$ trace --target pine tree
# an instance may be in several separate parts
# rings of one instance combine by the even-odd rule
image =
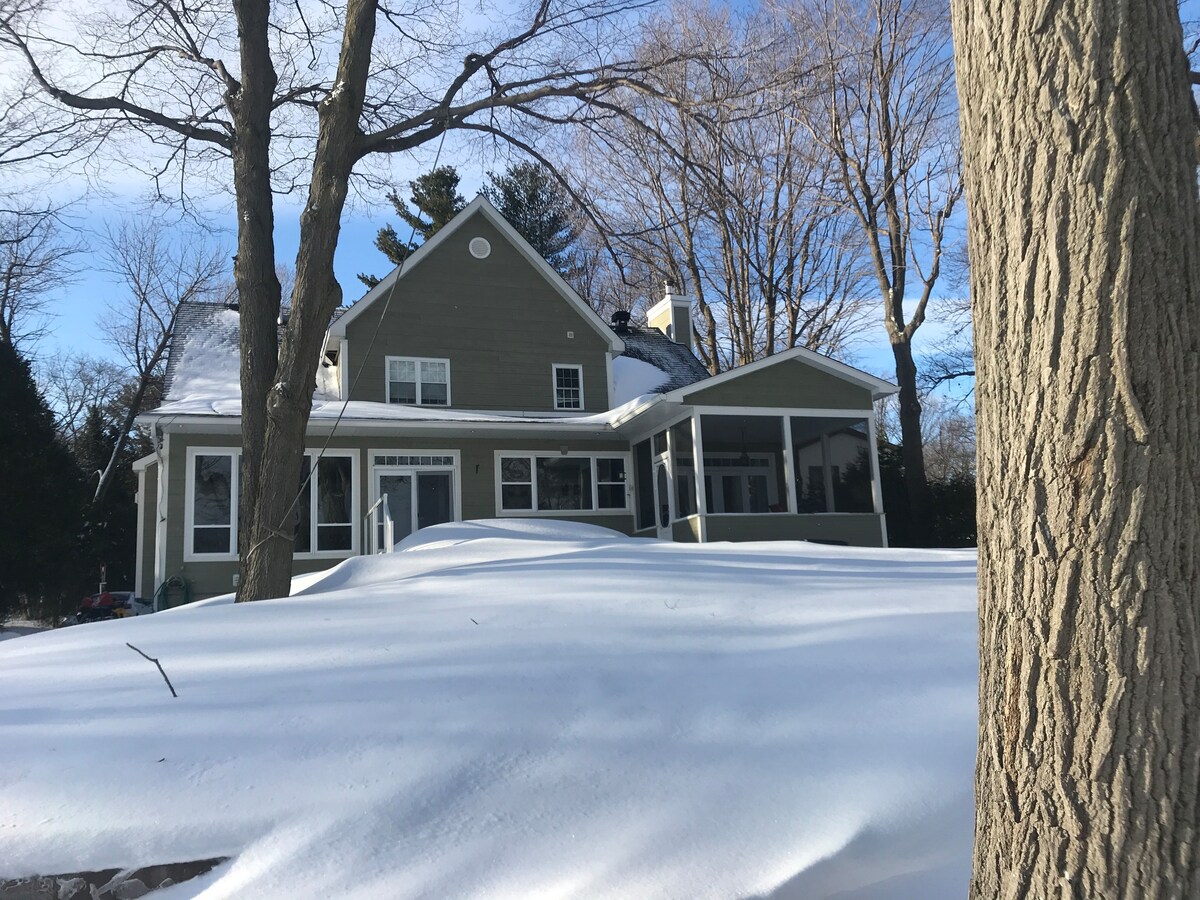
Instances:
[[[106,568],[108,585],[113,589],[133,589],[135,575],[137,510],[136,503],[136,477],[131,464],[149,450],[147,441],[134,436],[127,444],[117,461],[117,476],[99,502],[90,504],[84,514],[81,536],[80,559],[91,581],[98,576],[102,566]],[[119,415],[107,414],[98,407],[93,407],[72,448],[77,465],[90,487],[108,462],[117,440]]]
[[[44,608],[61,602],[78,577],[77,542],[84,499],[78,468],[56,434],[53,417],[31,375],[29,364],[10,346],[0,342],[0,395],[5,398],[5,421],[0,433],[0,534],[0,619],[10,614],[21,605]]]
[[[505,218],[557,272],[565,276],[571,275],[577,268],[574,246],[580,235],[577,208],[571,198],[545,167],[532,162],[522,162],[510,166],[503,174],[489,173],[491,185],[484,188],[484,193]]]
[[[391,224],[385,225],[377,234],[375,245],[394,265],[399,265],[414,251],[438,231],[465,207],[466,202],[458,191],[460,176],[452,165],[441,166],[421,175],[409,183],[411,193],[410,202],[418,211],[414,214],[394,190],[386,195],[405,225],[419,237],[419,241],[403,241]],[[379,283],[379,277],[359,273],[358,278],[370,288]]]

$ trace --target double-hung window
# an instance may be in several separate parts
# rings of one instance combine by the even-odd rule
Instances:
[[[317,460],[314,470],[312,455],[305,455],[301,477],[302,488],[297,501],[298,517],[296,525],[294,549],[296,553],[330,553],[342,555],[353,550],[355,511],[355,491],[353,458],[350,453],[327,452]]]
[[[583,391],[583,370],[581,365],[553,364],[554,395],[554,410],[584,410]]]
[[[386,357],[386,398],[388,403],[415,405],[450,406],[450,364],[448,359],[438,359],[403,357]]]
[[[505,453],[498,455],[498,512],[609,511],[626,510],[626,459],[622,456]]]
[[[187,557],[210,557],[235,555],[237,551],[238,454],[236,450],[210,449],[193,449],[188,452],[189,467],[186,503],[188,508]]]

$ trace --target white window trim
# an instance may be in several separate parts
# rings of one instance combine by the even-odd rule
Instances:
[[[462,479],[461,450],[416,448],[398,449],[383,449],[373,448],[368,450],[371,503],[374,504],[379,498],[377,494],[377,470],[382,469],[392,470],[429,471],[451,471],[453,475],[452,481],[453,507],[453,521],[462,521]],[[380,455],[387,456],[450,456],[454,460],[451,466],[438,465],[398,466],[375,464],[375,458]]]
[[[205,447],[193,446],[187,448],[185,474],[186,487],[185,494],[185,517],[183,562],[226,561],[238,561],[238,528],[240,464],[241,449],[237,447]],[[195,473],[197,456],[228,456],[232,458],[230,487],[231,493],[230,529],[232,552],[218,553],[197,553],[193,551],[194,537]]]
[[[446,409],[453,406],[451,384],[452,379],[450,358],[434,358],[403,356],[385,356],[385,403],[392,403],[390,396],[390,365],[392,361],[411,362],[416,363],[417,375],[416,387],[417,393],[417,402],[413,404],[396,403],[400,405]],[[420,376],[420,363],[443,363],[446,367],[446,385],[447,401],[444,405],[440,404],[425,404],[421,403],[422,395],[422,382]]]
[[[305,448],[304,455],[310,458],[309,467],[315,467],[317,459],[322,458],[342,457],[351,459],[351,485],[352,495],[351,518],[351,548],[343,550],[316,550],[318,534],[316,508],[316,496],[318,473],[314,469],[306,487],[309,493],[310,505],[310,552],[294,552],[294,557],[300,559],[344,559],[360,554],[360,499],[361,495],[360,478],[361,466],[358,459],[358,451],[351,449],[335,449]],[[302,477],[308,476],[308,470],[304,470]]]
[[[536,518],[623,515],[632,515],[631,497],[632,477],[632,454],[624,451],[569,452],[565,454],[551,450],[514,450],[494,450],[494,502],[497,517],[529,517]],[[586,458],[591,460],[591,480],[593,504],[592,509],[546,510],[538,509],[536,470],[537,457]],[[501,458],[525,458],[530,459],[532,500],[532,509],[507,509],[502,506]],[[624,507],[596,508],[598,500],[598,472],[597,459],[619,459],[623,461],[625,474],[624,489]]]
[[[552,398],[553,408],[557,411],[580,412],[586,408],[584,386],[584,372],[582,364],[562,363],[553,363],[552,368]],[[559,370],[574,370],[578,372],[579,386],[579,407],[565,407],[559,405],[558,396],[557,377]]]

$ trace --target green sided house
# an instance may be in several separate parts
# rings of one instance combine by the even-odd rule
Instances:
[[[882,547],[886,539],[877,465],[873,400],[894,392],[893,385],[812,351],[794,349],[712,377],[693,356],[690,302],[670,289],[639,326],[620,313],[608,324],[557,275],[482,196],[412,255],[400,273],[395,272],[331,321],[320,361],[306,448],[313,476],[298,499],[294,554],[296,574],[321,570],[353,555],[385,551],[419,528],[454,520],[512,517],[564,518],[600,525],[638,536],[677,541],[810,540]],[[135,464],[139,478],[138,593],[169,605],[231,591],[237,571],[240,416],[237,311],[221,305],[188,302],[179,313],[168,364],[164,404],[138,420],[154,432],[156,451]]]

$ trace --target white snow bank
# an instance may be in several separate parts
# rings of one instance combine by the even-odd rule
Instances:
[[[969,872],[976,677],[973,553],[866,550],[793,543],[687,546],[523,523],[473,523],[434,529],[407,552],[348,561],[288,599],[194,609],[36,634],[0,645],[0,747],[0,878],[231,855],[230,864],[163,897],[245,897],[928,898],[960,894]],[[180,695],[173,700],[154,667],[125,646],[126,640],[161,661]]]
[[[643,395],[650,394],[667,382],[670,377],[666,372],[651,364],[631,357],[620,356],[612,360],[613,386],[612,406],[619,406]]]

